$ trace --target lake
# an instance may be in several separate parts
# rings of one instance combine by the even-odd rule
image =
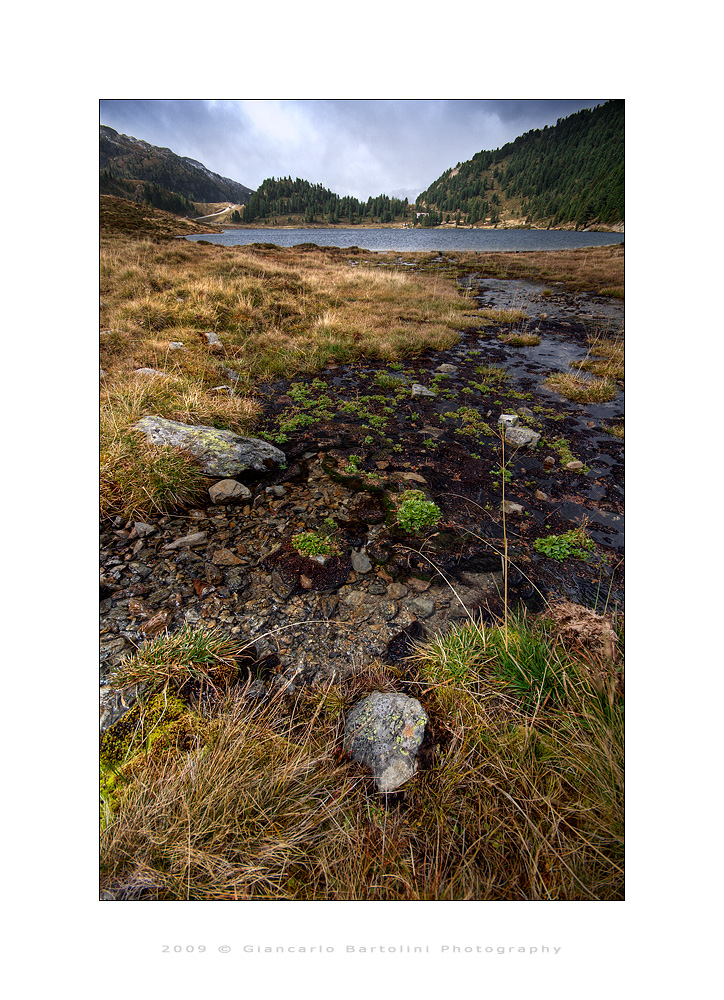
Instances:
[[[553,230],[503,230],[418,228],[414,229],[377,229],[356,227],[349,229],[243,229],[227,230],[219,234],[199,234],[180,238],[196,241],[201,240],[228,246],[243,245],[253,243],[271,243],[285,248],[304,243],[314,243],[321,246],[352,247],[375,251],[502,251],[550,251],[618,244],[625,240],[622,233],[611,233]]]

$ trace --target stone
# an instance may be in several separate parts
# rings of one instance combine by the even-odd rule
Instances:
[[[219,504],[234,502],[250,498],[252,494],[248,488],[234,479],[225,479],[211,486],[208,491],[212,503]]]
[[[351,562],[353,570],[358,573],[363,574],[369,573],[372,568],[372,564],[363,547],[363,549],[359,551],[353,550],[351,557]]]
[[[156,529],[154,526],[144,522],[134,522],[134,531],[137,537],[145,537],[153,533]]]
[[[214,554],[212,558],[212,563],[217,566],[233,566],[242,564],[242,560],[231,550],[227,548],[219,548]]]
[[[167,374],[161,371],[151,368],[147,367],[143,367],[134,371],[134,374],[146,377],[172,377],[167,375]]]
[[[501,424],[507,427],[513,427],[519,424],[519,419],[518,415],[514,414],[501,414],[498,420],[498,424]]]
[[[401,599],[407,596],[409,592],[407,587],[401,583],[393,582],[387,588],[387,597],[393,600]]]
[[[583,469],[584,465],[580,460],[574,460],[566,463],[565,468],[570,471],[577,471]]]
[[[190,547],[200,545],[206,542],[207,538],[207,533],[203,531],[189,534],[166,544],[162,548],[163,551],[169,551],[185,547]]]
[[[540,490],[536,490],[534,496],[536,500],[543,501],[548,501],[548,495],[544,492]]]
[[[186,450],[197,459],[204,474],[216,478],[229,478],[249,469],[266,472],[267,464],[286,464],[286,455],[268,442],[259,439],[242,437],[232,432],[203,425],[188,425],[156,416],[145,416],[134,425],[134,429],[145,432],[148,442],[157,445],[171,445]]]
[[[419,701],[402,694],[374,692],[354,706],[345,719],[345,746],[358,763],[368,766],[372,771],[377,789],[383,793],[393,792],[412,777],[417,769],[416,756],[423,739],[428,718]]]
[[[541,436],[539,433],[525,427],[519,426],[507,426],[505,430],[505,441],[510,444],[516,447],[535,447],[540,440]]]
[[[177,351],[175,350],[180,350],[184,351],[186,346],[181,342],[170,342],[167,349]]]
[[[501,506],[503,511],[507,514],[514,515],[521,515],[524,513],[524,509],[522,505],[506,500]]]
[[[426,397],[436,397],[437,393],[420,384],[414,383],[411,388],[411,395],[413,398]]]
[[[407,608],[419,619],[427,619],[435,612],[435,602],[428,598],[418,597],[408,603]]]
[[[220,339],[216,333],[212,331],[206,331],[202,334],[206,339],[208,345],[212,347],[221,347],[222,343]]]
[[[543,465],[548,468],[551,468],[555,466],[555,458],[551,456],[547,456],[543,461]]]
[[[459,368],[455,365],[445,363],[437,366],[436,372],[446,374],[456,374]]]

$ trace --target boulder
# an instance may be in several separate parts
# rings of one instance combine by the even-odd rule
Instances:
[[[419,701],[399,693],[374,692],[354,706],[347,716],[345,722],[345,746],[357,762],[368,766],[372,770],[377,788],[380,792],[387,793],[395,791],[415,773],[417,766],[415,758],[422,742],[428,718]]]
[[[282,464],[287,461],[284,453],[269,443],[259,439],[242,437],[230,431],[202,425],[187,425],[155,416],[145,416],[134,425],[134,429],[145,432],[148,442],[158,445],[170,445],[187,450],[199,463],[205,475],[217,478],[233,477],[246,470],[265,471],[268,464]]]

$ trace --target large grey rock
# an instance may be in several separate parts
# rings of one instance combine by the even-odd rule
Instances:
[[[269,443],[260,439],[243,437],[229,431],[202,425],[188,425],[155,416],[145,416],[135,424],[134,428],[145,433],[148,441],[157,445],[170,445],[185,449],[199,461],[202,471],[210,477],[221,478],[232,477],[248,469],[264,471],[268,463],[281,464],[287,462],[284,453]]]
[[[371,768],[377,788],[381,792],[387,793],[396,790],[415,773],[417,766],[415,758],[423,739],[427,716],[419,701],[402,694],[374,692],[353,707],[345,721],[345,744],[355,760]]]
[[[519,447],[528,447],[533,448],[539,441],[542,435],[530,429],[522,426],[506,426],[504,435],[506,443]]]

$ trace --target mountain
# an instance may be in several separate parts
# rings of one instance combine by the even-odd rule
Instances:
[[[212,172],[201,163],[190,158],[179,156],[167,148],[157,147],[138,139],[120,134],[110,127],[100,125],[100,149],[101,193],[138,201],[146,201],[158,208],[182,214],[193,214],[195,210],[192,203],[210,203],[231,202],[235,204],[246,204],[253,189]]]
[[[576,228],[597,223],[616,225],[624,222],[624,100],[614,100],[559,120],[554,127],[532,130],[494,151],[481,151],[467,161],[447,170],[416,201],[417,210],[426,209],[430,214],[422,218],[423,224],[434,225],[446,219],[469,224],[493,224],[511,222],[554,226],[575,224]]]

